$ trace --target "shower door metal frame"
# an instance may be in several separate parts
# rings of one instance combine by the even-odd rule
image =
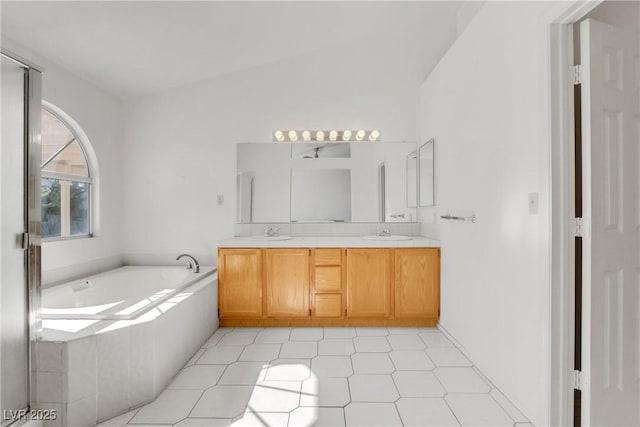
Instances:
[[[41,133],[42,77],[43,69],[27,60],[2,48],[1,56],[16,63],[25,68],[24,101],[24,174],[23,181],[25,198],[24,202],[25,230],[23,237],[23,247],[26,251],[25,262],[25,272],[27,280],[27,287],[28,317],[27,321],[29,341],[27,367],[28,377],[27,381],[29,405],[28,409],[34,408],[37,403],[36,358],[36,343],[41,331],[40,309],[41,293],[41,199],[40,195]]]

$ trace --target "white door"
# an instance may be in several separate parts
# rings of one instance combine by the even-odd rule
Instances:
[[[585,378],[583,386],[582,418],[584,426],[640,426],[640,420],[640,294],[640,235],[639,118],[638,36],[593,20],[585,20],[580,25],[582,72],[583,194],[583,211],[588,232],[583,241],[583,371]]]

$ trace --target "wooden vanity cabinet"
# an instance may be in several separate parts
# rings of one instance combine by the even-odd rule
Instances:
[[[263,265],[262,258],[262,249],[219,249],[218,257],[219,317],[224,318],[258,318],[262,316]]]
[[[350,248],[346,250],[347,268],[347,318],[388,318],[391,314],[391,292],[392,288],[391,273],[392,264],[391,249],[367,248]]]
[[[343,259],[344,249],[338,248],[317,248],[312,250],[313,269],[312,290],[312,316],[316,318],[339,318],[343,317],[344,307],[344,293],[343,289],[344,277],[344,264]]]
[[[265,272],[266,304],[265,313],[267,317],[310,317],[309,305],[310,261],[310,249],[288,248],[286,249],[266,249]]]
[[[439,311],[440,291],[439,287],[440,275],[440,248],[399,248],[394,250],[395,259],[394,264],[394,308],[394,318],[421,318],[437,322]]]
[[[440,248],[219,248],[218,253],[219,318],[221,326],[307,326],[312,325],[341,326],[403,325],[412,326],[432,326],[438,323],[440,302]]]

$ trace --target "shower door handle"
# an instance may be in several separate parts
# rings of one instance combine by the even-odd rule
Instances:
[[[20,233],[16,235],[16,246],[17,248],[21,248],[23,250],[27,250],[29,246],[29,233],[25,232],[24,233]]]

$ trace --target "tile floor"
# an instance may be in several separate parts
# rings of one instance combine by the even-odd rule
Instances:
[[[153,403],[100,424],[100,426],[173,426],[177,427],[240,426],[274,427],[337,426],[531,426],[527,419],[487,380],[446,336],[436,328],[346,328],[219,328]]]

